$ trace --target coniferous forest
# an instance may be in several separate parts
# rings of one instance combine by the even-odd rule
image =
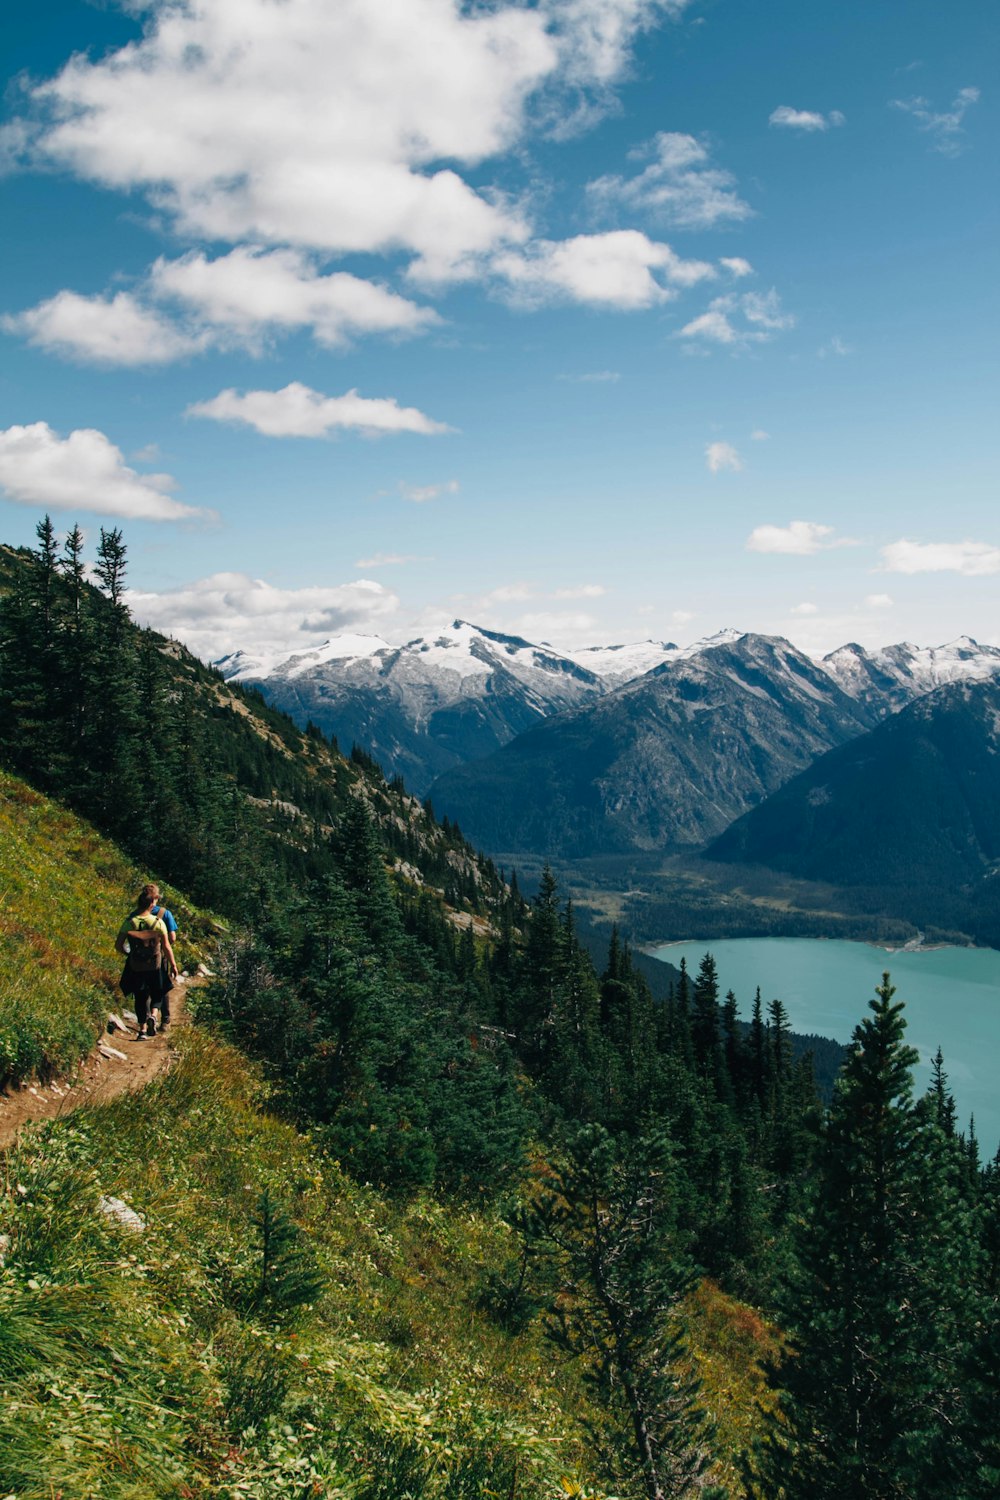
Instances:
[[[570,1489],[516,1467],[473,1480],[443,1456],[432,1478],[379,1477],[377,1459],[342,1488],[317,1466],[295,1495],[396,1494],[665,1497],[742,1495],[760,1500],[990,1500],[1000,1489],[1000,1164],[981,1161],[974,1135],[959,1123],[940,1055],[929,1094],[914,1096],[904,1017],[888,975],[875,997],[856,996],[858,1023],[830,1103],[820,1102],[808,1058],[794,1062],[788,1019],[779,1000],[740,1016],[734,995],[722,995],[711,955],[657,1002],[618,933],[596,965],[577,938],[575,915],[548,871],[532,899],[397,782],[387,783],[362,746],[341,748],[230,687],[176,644],[133,625],[125,601],[127,551],[120,531],[102,531],[92,564],[78,527],[62,542],[46,517],[33,553],[4,551],[0,560],[0,755],[4,769],[87,820],[168,887],[180,919],[212,945],[215,980],[198,994],[198,1027],[241,1051],[263,1081],[267,1110],[307,1137],[309,1153],[398,1204],[430,1200],[504,1224],[507,1249],[477,1287],[477,1317],[512,1341],[540,1335],[587,1389],[585,1488]],[[759,1400],[737,1452],[721,1434],[693,1354],[692,1306],[707,1285],[774,1327]],[[288,1209],[265,1193],[254,1212],[263,1250],[256,1279],[242,1287],[241,1316],[266,1328],[322,1297],[322,1280]],[[12,1257],[0,1280],[0,1382],[9,1401],[17,1396],[37,1351],[16,1339],[27,1295]],[[51,1063],[6,1021],[0,1044],[5,1081]],[[228,1494],[221,1482],[195,1489],[190,1474],[145,1490],[103,1480],[95,1494]],[[261,1379],[252,1389],[257,1427],[286,1410],[287,1388]],[[325,1438],[317,1418],[312,1426],[315,1466]],[[94,912],[111,936],[121,914]],[[19,1492],[0,1460],[0,1484]]]

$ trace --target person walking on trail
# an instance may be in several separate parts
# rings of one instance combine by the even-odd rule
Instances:
[[[178,935],[178,925],[173,914],[163,903],[159,887],[154,883],[150,883],[154,899],[151,911],[153,916],[161,918],[167,927],[171,949],[173,949]],[[170,1021],[170,1012],[169,1007],[170,993],[169,988],[163,995],[161,1010],[160,1030],[169,1025]]]
[[[120,983],[123,994],[133,998],[138,1026],[137,1041],[156,1034],[154,1009],[159,1006],[161,1013],[161,1030],[169,1021],[169,992],[178,977],[178,970],[167,925],[161,916],[154,915],[152,908],[157,904],[158,888],[153,884],[147,884],[141,889],[136,908],[119,928],[115,946],[118,952],[127,956]]]

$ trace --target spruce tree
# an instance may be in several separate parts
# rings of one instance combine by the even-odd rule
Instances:
[[[763,1500],[849,1500],[952,1497],[958,1453],[952,1434],[960,1402],[959,1370],[967,1331],[976,1249],[968,1209],[959,1192],[954,1158],[938,1125],[913,1104],[910,1072],[918,1054],[904,1043],[905,1020],[886,973],[868,1017],[857,1026],[834,1098],[818,1159],[813,1202],[798,1245],[800,1269],[786,1295],[783,1319],[791,1344],[772,1375],[780,1393],[778,1409],[748,1471],[748,1494]]]

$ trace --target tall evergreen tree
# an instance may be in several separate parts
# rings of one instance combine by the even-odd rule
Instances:
[[[856,1029],[835,1095],[819,1156],[811,1211],[799,1241],[800,1271],[784,1312],[791,1344],[773,1375],[780,1392],[778,1412],[748,1474],[748,1493],[762,1500],[850,1500],[942,1499],[954,1495],[956,1446],[949,1438],[959,1406],[959,1369],[966,1337],[976,1237],[938,1126],[913,1105],[910,1071],[918,1054],[904,1043],[903,1011],[885,974],[869,1015]]]

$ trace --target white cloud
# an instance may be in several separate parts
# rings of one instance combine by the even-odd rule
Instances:
[[[525,601],[533,597],[533,591],[527,583],[519,582],[511,584],[499,586],[482,596],[482,603],[487,606],[492,604]]]
[[[706,463],[710,472],[714,474],[725,471],[740,472],[744,467],[742,458],[736,449],[728,442],[716,441],[707,445],[705,451]]]
[[[317,645],[334,633],[351,630],[370,633],[399,609],[399,599],[377,582],[363,579],[341,585],[284,590],[241,573],[219,573],[165,593],[131,590],[127,602],[138,621],[182,641],[203,660],[213,660],[235,649],[269,653]]]
[[[746,542],[747,550],[764,553],[773,553],[797,555],[810,555],[833,544],[830,540],[835,532],[833,527],[813,522],[793,521],[786,527],[765,524],[755,528]]]
[[[441,497],[446,494],[457,494],[460,489],[459,481],[451,480],[447,482],[420,486],[401,482],[398,487],[399,494],[407,501],[418,504],[423,504]]]
[[[592,203],[601,210],[622,208],[644,211],[675,227],[687,229],[704,229],[728,222],[741,222],[752,216],[753,209],[737,195],[733,174],[710,165],[708,149],[692,135],[662,131],[649,142],[629,153],[632,159],[645,160],[652,158],[642,171],[631,177],[609,175],[590,182],[587,191]]]
[[[831,355],[837,357],[845,357],[853,352],[850,346],[838,336],[834,335],[817,352],[819,357],[824,359]]]
[[[395,398],[362,398],[355,389],[336,397],[328,397],[296,381],[277,391],[258,390],[240,393],[233,389],[224,390],[210,400],[187,407],[186,415],[248,425],[264,435],[282,437],[324,437],[340,431],[354,430],[368,436],[396,432],[431,434],[448,432],[452,430],[412,407],[400,407]]]
[[[681,328],[675,336],[690,339],[696,339],[737,349],[769,340],[775,333],[794,326],[794,315],[783,313],[777,291],[772,289],[766,293],[750,292],[741,294],[729,293],[713,299],[707,311],[691,320]]]
[[[681,609],[671,612],[671,622],[677,625],[681,625],[689,623],[695,616],[693,612]]]
[[[893,607],[893,600],[888,594],[882,593],[868,594],[865,599],[865,604],[867,608],[874,609],[887,609]]]
[[[957,542],[920,543],[905,538],[884,547],[881,552],[885,571],[911,575],[928,572],[955,572],[965,576],[980,576],[1000,573],[1000,547],[983,542],[968,540]]]
[[[738,279],[754,274],[753,267],[749,261],[741,257],[722,257],[718,263]]]
[[[845,122],[845,116],[839,111],[834,110],[826,114],[814,111],[796,109],[785,104],[776,108],[769,117],[769,123],[773,126],[803,131],[809,133],[826,131],[832,127],[842,126]]]
[[[917,122],[918,128],[932,136],[934,149],[943,154],[953,156],[959,154],[962,148],[961,137],[964,133],[964,117],[970,107],[979,101],[980,89],[971,86],[960,89],[949,110],[935,111],[926,98],[918,96],[907,100],[895,99],[890,101],[890,106],[910,115]]]
[[[268,250],[243,246],[214,260],[194,252],[175,260],[157,259],[137,293],[121,291],[113,296],[82,296],[68,289],[24,312],[0,320],[5,331],[26,335],[31,343],[57,354],[109,365],[163,364],[210,347],[259,346],[268,334],[307,328],[321,344],[340,347],[359,334],[413,335],[441,321],[437,313],[372,282],[341,271],[322,276],[304,252],[291,249]],[[180,304],[183,321],[173,321],[153,303]]]
[[[592,384],[617,383],[621,378],[620,372],[608,370],[584,373],[578,375],[560,374],[556,378],[561,381],[575,383]]]
[[[716,274],[707,262],[682,259],[666,244],[653,241],[637,230],[620,230],[596,235],[581,235],[565,241],[538,241],[523,251],[505,251],[493,258],[493,270],[508,285],[510,300],[529,307],[550,301],[569,300],[600,307],[637,310],[668,301],[676,295],[675,286],[687,287]]]
[[[369,0],[201,0],[195,4],[134,0],[145,23],[142,38],[96,59],[78,52],[54,79],[29,91],[37,122],[6,133],[7,150],[61,166],[111,189],[141,191],[185,233],[215,241],[304,246],[335,253],[404,252],[437,277],[505,243],[522,242],[527,231],[518,207],[460,175],[520,143],[542,96],[573,90],[602,96],[623,74],[636,33],[683,9],[685,0],[551,0],[470,7],[457,0],[409,0],[404,4],[374,4]]]
[[[541,611],[522,615],[515,620],[511,628],[528,640],[544,643],[556,643],[558,648],[571,649],[575,646],[591,644],[597,621],[593,615],[583,612],[559,611]]]
[[[771,434],[765,430],[760,428],[755,428],[750,435],[751,440],[757,442],[769,441]]]
[[[46,422],[39,422],[25,426],[13,426],[0,432],[0,487],[14,503],[55,510],[82,510],[108,516],[138,520],[168,521],[210,517],[210,512],[190,507],[170,497],[169,492],[176,484],[167,474],[140,475],[128,467],[120,450],[100,431],[80,428],[62,439]]]
[[[556,589],[552,597],[558,600],[567,600],[603,597],[606,592],[605,586],[597,584],[587,584],[574,587],[567,587]]]
[[[791,615],[802,617],[814,615],[818,613],[818,606],[813,603],[808,602],[804,602],[792,607],[790,611]]]
[[[5,331],[26,336],[31,344],[50,352],[100,364],[132,366],[165,364],[204,348],[205,335],[183,332],[155,311],[145,307],[130,293],[122,291],[110,298],[102,296],[84,296],[65,289],[35,307],[15,315],[5,316],[0,322]]]
[[[648,29],[656,22],[660,13],[677,19],[692,0],[544,0],[543,8],[558,26],[567,79],[572,83],[607,85],[615,81],[627,63],[629,48],[637,31]]]
[[[213,260],[195,252],[176,260],[158,259],[150,271],[150,290],[155,297],[181,302],[200,322],[218,330],[226,330],[251,341],[270,330],[307,328],[322,343],[336,347],[358,333],[416,333],[441,320],[432,309],[420,306],[375,283],[341,271],[322,276],[307,255],[293,249],[264,250],[258,247],[241,247]]]
[[[400,565],[430,560],[417,555],[386,553],[379,553],[367,558],[358,559],[353,566],[359,568],[380,567]]]

